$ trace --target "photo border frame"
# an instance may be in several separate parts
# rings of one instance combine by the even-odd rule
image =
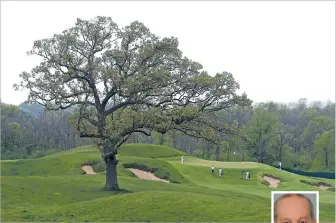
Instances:
[[[316,196],[316,223],[320,223],[319,220],[319,191],[271,191],[271,223],[274,223],[274,218],[273,220],[274,214],[274,195],[277,194],[304,194],[302,195],[309,194],[315,194]]]

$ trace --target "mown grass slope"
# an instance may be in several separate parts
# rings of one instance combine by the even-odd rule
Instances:
[[[34,176],[67,175],[79,175],[82,173],[81,166],[84,163],[92,161],[101,159],[98,151],[91,146],[86,146],[46,156],[41,158],[35,159],[15,160],[5,161],[1,161],[1,176]]]
[[[130,221],[145,222],[152,221],[156,222],[163,221],[173,222],[178,221],[190,221],[194,222],[201,221],[229,221],[241,215],[241,210],[230,208],[233,206],[256,205],[259,209],[267,205],[266,200],[258,199],[250,199],[238,198],[233,194],[227,193],[226,196],[213,196],[184,192],[174,192],[158,191],[154,193],[150,192],[142,192],[136,193],[97,199],[94,201],[81,202],[74,204],[59,206],[53,209],[46,208],[30,211],[23,216],[23,220],[32,221],[58,221],[62,222],[67,221],[92,221],[96,222],[109,221]],[[252,208],[245,210],[246,215],[239,218],[248,222],[251,219],[262,220],[268,215],[254,212]],[[113,205],[113,214],[111,211],[110,205]],[[227,200],[232,200],[232,202],[227,202]],[[127,209],[127,214],[124,213]]]
[[[92,146],[81,147],[32,160],[1,161],[1,168],[1,201],[2,209],[1,222],[8,221],[21,221],[26,222],[37,221],[48,222],[52,221],[65,222],[93,221],[98,222],[106,221],[110,222],[151,221],[172,222],[183,221],[194,222],[207,221],[230,222],[268,222],[270,218],[270,196],[272,190],[297,190],[320,191],[320,222],[335,222],[334,213],[335,207],[334,192],[321,190],[316,187],[300,182],[300,180],[313,181],[323,181],[335,187],[335,182],[331,180],[314,179],[293,174],[265,165],[255,163],[221,162],[208,161],[189,156],[174,149],[155,145],[136,144],[130,144],[122,147],[118,155],[120,162],[118,166],[118,175],[119,185],[124,190],[116,194],[102,190],[105,182],[104,169],[99,152]],[[150,171],[159,177],[171,180],[173,184],[139,179],[126,167],[136,167]],[[279,187],[274,189],[268,187],[261,176],[266,173],[282,179]],[[91,163],[99,174],[93,175],[82,174],[81,165],[86,163]],[[221,179],[217,174],[211,175],[211,165],[224,168],[224,175]],[[240,179],[240,172],[242,168],[251,173],[251,180]],[[185,155],[185,163],[181,165],[180,160],[181,155]]]
[[[169,147],[157,145],[147,144],[126,144],[121,147],[119,154],[121,156],[143,157],[146,158],[162,158],[182,156],[182,155],[186,156],[187,154],[185,153]]]

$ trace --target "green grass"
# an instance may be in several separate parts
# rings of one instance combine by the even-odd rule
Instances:
[[[52,209],[48,208],[39,209],[26,212],[20,220],[33,221],[58,221],[62,222],[67,221],[93,221],[97,222],[108,221],[128,222],[133,221],[141,221],[139,222],[153,221],[157,222],[162,221],[174,222],[181,221],[229,221],[236,218],[242,214],[240,209],[231,210],[231,206],[254,205],[255,202],[257,207],[261,208],[267,205],[267,201],[262,199],[246,200],[243,198],[237,199],[233,195],[213,196],[204,195],[185,192],[177,192],[173,193],[169,192],[160,191],[155,193],[149,192],[141,192],[133,194],[128,194],[117,196],[112,196],[105,198],[100,198],[93,201],[80,202],[75,204],[60,206]],[[247,221],[254,219],[261,221],[267,219],[267,214],[262,214],[254,212],[252,208],[245,211],[246,215],[243,216],[242,220]],[[226,200],[233,200],[230,203]],[[124,213],[127,209],[127,214]]]
[[[37,159],[6,161],[1,161],[1,204],[2,210],[1,221],[29,222],[33,221],[48,222],[52,221],[63,222],[116,222],[145,221],[168,222],[176,222],[180,221],[191,222],[211,221],[218,222],[268,222],[270,218],[271,190],[291,190],[320,191],[320,222],[335,222],[334,212],[335,208],[334,192],[320,190],[314,183],[310,184],[300,182],[323,182],[335,186],[335,182],[331,180],[310,178],[293,174],[262,164],[247,162],[221,162],[209,161],[189,156],[174,149],[155,145],[138,145],[130,144],[123,146],[118,154],[119,163],[118,168],[118,178],[120,187],[125,190],[119,193],[113,193],[102,190],[105,183],[105,167],[98,150],[91,146],[77,148]],[[138,179],[127,167],[135,167],[153,172],[158,177],[168,179],[174,183],[169,183]],[[279,188],[270,188],[263,179],[263,175],[275,176],[281,180]],[[93,164],[93,169],[100,174],[92,175],[82,175],[81,165],[87,163]],[[251,180],[240,179],[240,169],[251,172]],[[218,175],[218,167],[224,168],[224,175],[221,179]],[[211,175],[211,169],[212,164],[216,169],[216,175]],[[185,164],[180,163],[181,154],[185,156]]]
[[[169,147],[157,145],[147,144],[126,144],[121,147],[121,148],[118,154],[121,156],[128,156],[139,157],[152,158],[175,157],[177,156],[188,155],[185,153]]]
[[[260,164],[252,162],[224,162],[216,161],[204,160],[199,158],[189,156],[185,157],[185,161],[184,164],[189,165],[206,166],[210,167],[213,165],[217,168],[232,168],[247,169],[247,168],[250,169],[257,168],[264,165],[265,166],[267,165],[261,164]],[[181,161],[181,157],[172,157],[164,159],[175,163],[180,163]]]
[[[81,147],[71,150],[53,154],[41,158],[35,159],[16,160],[6,161],[1,161],[1,176],[36,176],[65,175],[78,175],[82,173],[81,164],[91,161],[100,160],[101,158],[98,152],[92,147],[87,146],[85,147]]]

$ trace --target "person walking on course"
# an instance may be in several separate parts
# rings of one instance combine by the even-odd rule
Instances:
[[[184,156],[182,156],[181,158],[181,162],[183,165],[184,161]]]
[[[241,174],[241,179],[243,179],[244,171],[245,170],[242,170],[240,176]]]
[[[214,175],[214,169],[215,169],[213,165],[211,169],[212,175]]]
[[[222,177],[223,173],[223,171],[221,167],[219,170],[219,176]]]
[[[250,179],[250,173],[248,172],[246,172],[246,179]]]

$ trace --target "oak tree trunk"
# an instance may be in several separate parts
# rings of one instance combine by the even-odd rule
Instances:
[[[219,161],[220,149],[219,145],[216,145],[216,161]]]
[[[161,133],[159,137],[160,143],[160,145],[163,146],[164,144],[164,135],[162,134]]]
[[[111,156],[105,160],[106,166],[106,180],[105,189],[109,191],[115,190],[119,190],[119,187],[117,177],[117,165],[119,161],[116,159],[116,155],[113,155]]]

